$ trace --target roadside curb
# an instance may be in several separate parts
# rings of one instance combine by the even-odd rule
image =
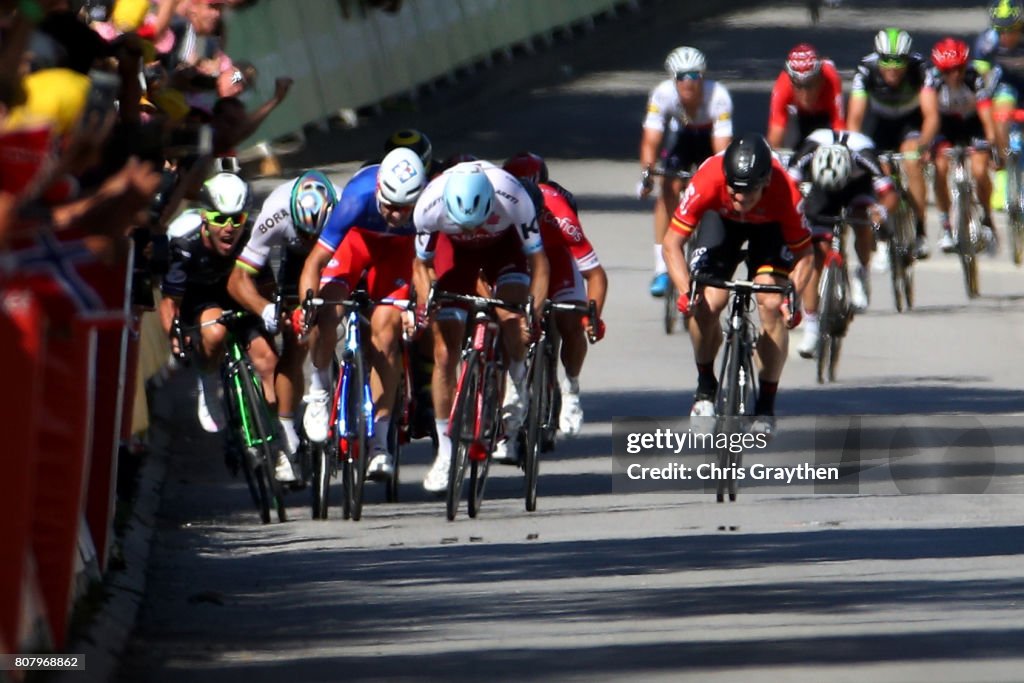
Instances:
[[[129,639],[133,633],[139,608],[144,598],[149,559],[155,528],[156,517],[162,498],[161,492],[167,467],[165,451],[161,448],[153,448],[147,454],[140,470],[137,493],[131,518],[121,542],[125,569],[110,572],[102,586],[107,595],[103,606],[84,633],[78,636],[66,647],[66,651],[85,655],[86,668],[85,681],[108,681],[113,679]],[[56,674],[51,680],[55,683],[81,683],[83,679],[81,670]]]

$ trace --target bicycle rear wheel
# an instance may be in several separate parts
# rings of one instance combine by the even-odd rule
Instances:
[[[238,423],[243,429],[242,439],[246,446],[246,455],[244,465],[256,491],[256,500],[261,522],[267,525],[270,521],[270,505],[276,505],[275,499],[278,495],[275,489],[270,457],[271,448],[269,427],[264,413],[265,407],[261,393],[257,393],[256,383],[260,381],[247,361],[234,363],[234,388],[240,388],[241,400],[233,406],[239,411]]]
[[[1007,176],[1006,205],[1009,223],[1008,228],[1010,239],[1010,255],[1012,262],[1019,267],[1024,259],[1024,197],[1021,193],[1021,170],[1016,155],[1012,155],[1008,160]]]
[[[902,197],[890,221],[891,230],[889,254],[890,264],[890,273],[896,309],[901,313],[913,307],[913,272],[915,231],[914,222],[914,215],[906,197]]]
[[[452,522],[457,514],[470,446],[472,444],[477,420],[476,401],[481,380],[480,351],[471,349],[463,363],[462,374],[457,389],[450,428],[452,448],[452,455],[450,463],[446,504],[447,519]]]

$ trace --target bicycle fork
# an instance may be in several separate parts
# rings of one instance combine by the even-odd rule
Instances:
[[[370,443],[374,437],[374,410],[368,373],[364,372],[361,388],[354,386],[356,380],[353,376],[353,362],[358,354],[362,353],[359,327],[360,321],[357,313],[353,312],[347,321],[344,347],[342,355],[343,369],[341,374],[338,398],[334,405],[337,433],[342,452],[348,458],[353,451],[349,446],[353,440],[363,438],[357,431],[358,424],[349,424],[356,419],[356,415],[350,415],[347,409],[348,399],[352,391],[359,391],[362,395],[361,405],[365,427],[365,437]]]

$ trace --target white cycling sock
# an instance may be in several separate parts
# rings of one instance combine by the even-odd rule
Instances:
[[[296,430],[293,416],[279,416],[279,420],[287,443],[289,453],[296,453],[301,442]]]
[[[451,455],[451,440],[447,433],[449,425],[449,420],[447,419],[435,419],[436,430],[438,437],[438,444],[437,459],[445,462],[450,461]]]
[[[329,370],[314,367],[310,379],[310,392],[312,393],[318,391],[328,391],[330,385]]]
[[[656,275],[664,273],[667,273],[667,267],[664,260],[663,253],[663,248],[661,244],[653,244],[654,250],[653,249],[654,260],[654,270]]]
[[[579,394],[579,378],[566,376],[566,380],[568,385],[569,392],[575,394]]]

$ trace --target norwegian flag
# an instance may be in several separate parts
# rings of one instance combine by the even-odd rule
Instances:
[[[70,313],[90,322],[104,322],[125,323],[127,314],[126,301],[126,271],[116,266],[108,266],[100,262],[95,249],[86,239],[60,239],[49,229],[39,228],[33,239],[5,253],[0,252],[0,288],[5,280],[26,281],[40,297],[51,314],[55,312]],[[63,300],[71,305],[57,303],[53,299]],[[61,311],[54,311],[54,303]]]

